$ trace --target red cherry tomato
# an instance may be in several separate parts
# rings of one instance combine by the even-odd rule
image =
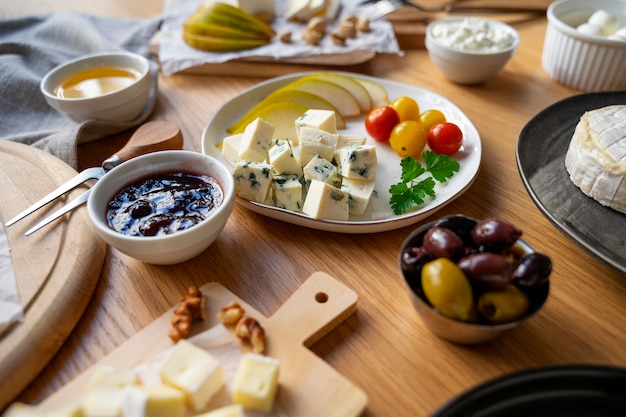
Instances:
[[[381,106],[370,111],[365,118],[365,127],[367,132],[371,137],[380,142],[388,142],[392,129],[401,121],[397,111],[388,106]]]
[[[429,131],[427,138],[428,145],[434,153],[450,156],[457,152],[461,147],[463,139],[463,135],[461,130],[455,123],[445,122],[434,125]]]

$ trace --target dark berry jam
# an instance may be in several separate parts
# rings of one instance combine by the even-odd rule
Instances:
[[[114,230],[126,235],[135,236],[155,236],[166,235],[190,228],[209,216],[211,212],[221,205],[223,201],[223,192],[220,186],[212,177],[179,172],[172,172],[153,175],[139,180],[120,190],[108,204],[106,216],[109,226]]]

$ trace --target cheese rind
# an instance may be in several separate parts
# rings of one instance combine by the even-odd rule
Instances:
[[[268,412],[272,410],[278,386],[278,381],[280,362],[276,359],[261,355],[251,353],[247,353],[242,356],[232,387],[233,402],[248,408],[256,409]]]
[[[322,219],[344,221],[348,220],[349,216],[349,198],[348,193],[338,188],[324,182],[313,180],[310,184],[309,189],[307,193],[302,211],[315,219]]]
[[[565,165],[571,180],[584,194],[594,199],[600,203],[622,213],[626,213],[626,105],[613,105],[587,112],[582,116],[576,127],[565,157]]]
[[[195,411],[200,411],[208,404],[211,399],[225,384],[222,368],[218,360],[206,351],[184,339],[178,341],[173,351],[164,364],[160,371],[161,378],[164,383],[183,391],[187,405]]]

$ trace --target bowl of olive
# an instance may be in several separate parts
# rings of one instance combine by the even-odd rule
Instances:
[[[544,305],[549,293],[549,276],[552,270],[552,264],[549,257],[534,250],[528,243],[521,239],[522,231],[506,221],[494,218],[478,220],[462,215],[452,215],[420,226],[407,237],[401,246],[399,264],[411,301],[427,327],[438,336],[449,341],[462,344],[471,344],[487,342],[520,325],[535,315]]]

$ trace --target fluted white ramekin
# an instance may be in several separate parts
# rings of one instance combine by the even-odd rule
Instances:
[[[622,25],[626,25],[626,0],[602,0],[591,2],[587,0],[557,0],[548,7],[547,16],[548,22],[542,54],[542,67],[552,79],[568,87],[586,92],[595,91],[618,90],[626,89],[626,42],[586,34],[576,30],[577,26],[587,21],[590,16],[597,10],[603,10],[618,17]]]

